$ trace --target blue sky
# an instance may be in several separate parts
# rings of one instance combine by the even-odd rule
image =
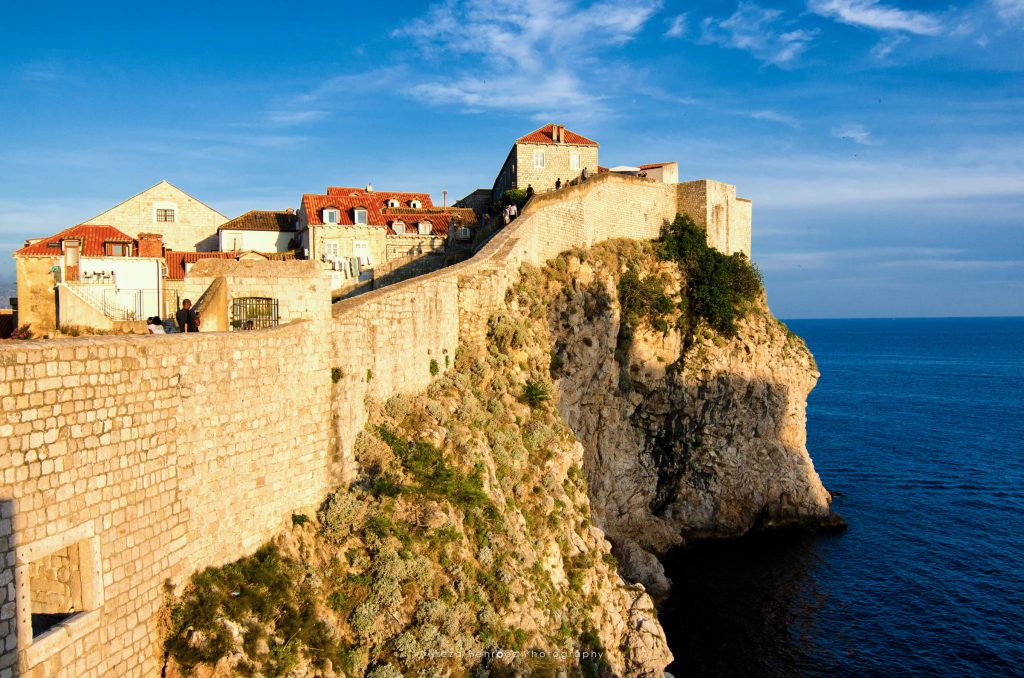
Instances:
[[[592,3],[563,0],[450,0],[439,3],[144,3],[8,3],[0,12],[6,35],[0,50],[0,277],[14,274],[10,253],[29,237],[47,235],[82,221],[164,178],[228,215],[297,205],[300,194],[344,183],[458,196],[491,183],[514,138],[552,120],[601,142],[602,165],[678,160],[682,178],[713,178],[737,184],[740,195],[754,200],[753,257],[765,273],[772,309],[782,317],[1024,314],[1024,0],[982,0],[944,5],[898,0],[830,0],[684,3],[667,0],[622,0]]]

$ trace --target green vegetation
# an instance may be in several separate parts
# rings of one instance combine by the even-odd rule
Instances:
[[[528,380],[525,386],[521,397],[521,401],[535,409],[539,407],[550,399],[550,390],[546,384],[542,382],[534,380]]]
[[[659,276],[651,275],[641,278],[635,267],[630,267],[618,282],[618,291],[621,310],[621,321],[623,325],[632,329],[644,322],[648,323],[653,329],[664,332],[668,330],[668,317],[676,307],[672,299],[665,291],[665,283]]]
[[[366,382],[369,383],[373,378],[373,370],[368,368],[366,372]]]
[[[500,201],[500,207],[503,208],[508,205],[513,204],[520,208],[526,203],[526,189],[518,188],[506,190],[502,195]]]
[[[429,363],[429,369],[431,376],[436,376],[439,372],[439,365],[437,360],[432,358]]]
[[[339,367],[332,367],[331,370],[331,378],[333,383],[337,383],[342,379],[344,375],[343,370]]]
[[[735,336],[735,319],[741,316],[748,305],[756,300],[762,290],[762,277],[757,268],[741,253],[726,255],[708,246],[706,232],[695,224],[688,215],[680,215],[664,232],[656,250],[661,259],[677,262],[685,276],[687,305],[690,329],[695,326],[696,320],[703,319],[717,332],[725,336]]]
[[[301,527],[309,522],[309,517],[304,514],[295,514],[293,513],[291,517],[293,525]]]

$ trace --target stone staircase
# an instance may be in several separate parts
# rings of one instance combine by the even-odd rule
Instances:
[[[111,320],[120,322],[125,321],[137,320],[135,311],[107,299],[103,294],[102,290],[92,285],[70,282],[66,282],[60,285],[61,290],[67,290]]]

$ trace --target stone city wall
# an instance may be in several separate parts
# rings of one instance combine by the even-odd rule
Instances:
[[[501,306],[523,263],[538,265],[568,248],[589,246],[611,237],[654,239],[678,209],[676,187],[638,178],[602,174],[582,185],[535,197],[519,219],[498,234],[473,258],[447,268],[336,303],[329,316],[254,332],[88,338],[0,343],[0,568],[0,638],[4,639],[0,676],[149,676],[158,674],[161,658],[158,618],[166,585],[181,586],[194,571],[249,555],[285,525],[294,510],[312,510],[332,486],[353,476],[352,447],[367,418],[365,399],[419,392],[452,364],[459,342],[485,340],[487,316]],[[80,549],[83,612],[38,639],[31,636],[31,565],[76,543]]]

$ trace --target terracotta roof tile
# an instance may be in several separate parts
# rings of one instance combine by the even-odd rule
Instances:
[[[640,170],[662,167],[676,163],[672,162],[663,162],[661,163],[644,164],[639,166]]]
[[[531,143],[554,144],[553,132],[554,124],[550,123],[518,139],[516,143]],[[564,143],[574,145],[600,146],[597,142],[565,129],[564,132]]]
[[[238,255],[230,252],[199,252],[165,251],[165,259],[167,266],[167,279],[172,280],[183,280],[186,272],[186,264],[191,264],[204,259],[233,259]]]
[[[274,211],[252,210],[223,224],[218,228],[218,232],[226,230],[261,231],[277,231],[281,232],[294,231],[297,223],[297,215],[284,211]]]
[[[15,256],[56,256],[61,253],[60,242],[66,239],[78,239],[82,241],[80,255],[90,257],[105,256],[104,244],[109,242],[122,243],[137,243],[132,237],[111,226],[105,225],[76,225],[48,238],[41,239],[14,252]]]
[[[423,209],[434,209],[429,193],[382,191],[367,192],[363,189],[339,187],[329,187],[327,195],[315,194],[304,194],[302,200],[309,225],[323,225],[322,214],[325,208],[335,208],[341,210],[340,225],[354,225],[354,210],[359,207],[366,208],[368,225],[386,227],[388,220],[384,214],[389,200],[397,200],[400,207],[410,208],[410,201],[419,200]]]

